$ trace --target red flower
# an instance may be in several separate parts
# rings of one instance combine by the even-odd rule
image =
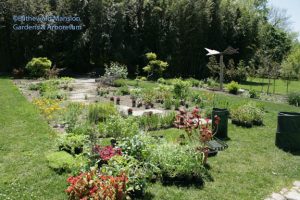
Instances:
[[[214,118],[214,122],[217,126],[219,124],[221,119],[220,118],[218,115],[215,115]]]
[[[122,150],[119,148],[113,148],[112,146],[108,146],[101,148],[98,146],[97,145],[94,149],[94,151],[98,153],[101,159],[105,161],[109,160],[110,158],[116,155],[122,155]]]

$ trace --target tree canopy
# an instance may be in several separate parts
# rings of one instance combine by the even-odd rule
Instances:
[[[289,32],[270,20],[271,9],[267,5],[267,0],[134,0],[62,0],[58,1],[52,0],[3,0],[1,6],[0,19],[3,24],[0,28],[0,69],[9,71],[17,67],[23,67],[34,57],[48,57],[58,67],[65,67],[75,71],[82,72],[97,68],[103,71],[105,64],[113,61],[126,64],[131,75],[136,71],[136,66],[143,68],[147,63],[146,52],[155,52],[161,60],[166,61],[169,65],[164,74],[168,76],[194,76],[198,78],[204,78],[209,76],[209,70],[206,66],[209,60],[204,49],[206,47],[218,50],[225,50],[229,45],[240,49],[240,53],[231,57],[238,63],[240,59],[245,61],[245,65],[254,60],[257,65],[260,61],[256,59],[258,50],[273,55],[272,59],[280,63],[289,52],[293,41]],[[14,24],[21,24],[13,20],[16,15],[41,16],[53,15],[58,16],[75,16],[80,17],[80,21],[75,23],[71,22],[56,22],[60,24],[75,24],[82,27],[82,30],[72,31],[50,30],[29,30],[18,31],[13,29]],[[41,24],[44,22],[36,22],[33,24]]]

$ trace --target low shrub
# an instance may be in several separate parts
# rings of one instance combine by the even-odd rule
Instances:
[[[97,103],[95,104],[90,104],[89,107],[88,114],[88,118],[91,123],[103,122],[110,116],[117,115],[118,113],[118,112],[115,106],[111,103]]]
[[[56,172],[61,173],[66,172],[70,172],[74,164],[75,164],[75,160],[73,156],[68,153],[64,151],[60,151],[62,152],[57,152],[51,153],[46,156],[46,158],[48,161],[49,167],[56,171]]]
[[[58,138],[57,145],[60,151],[65,151],[73,155],[82,153],[83,151],[84,146],[88,141],[88,137],[85,135],[79,135],[71,133],[62,135]]]
[[[167,128],[169,128],[173,126],[173,124],[175,117],[175,112],[171,112],[164,115],[155,114],[151,115],[144,115],[140,117],[137,117],[137,121],[139,125],[140,128],[144,130],[157,130]]]
[[[240,89],[240,87],[238,83],[234,81],[232,81],[227,85],[227,89],[229,93],[237,95],[235,94],[237,94],[239,89]]]
[[[183,99],[185,100],[187,97],[190,91],[190,83],[186,81],[180,80],[182,79],[177,79],[174,83],[174,90],[173,88],[174,95],[176,98]]]
[[[105,73],[100,79],[101,82],[108,85],[114,85],[115,81],[119,79],[126,79],[128,74],[127,66],[119,63],[117,62],[112,62],[108,65],[105,65]]]
[[[46,71],[50,69],[52,64],[52,63],[48,58],[44,57],[40,57],[38,58],[32,58],[32,60],[28,62],[25,68],[27,69],[32,77],[42,77],[46,75]]]
[[[123,86],[119,88],[116,93],[118,95],[129,95],[130,93],[129,87],[127,86]]]
[[[115,80],[113,84],[115,87],[120,87],[128,85],[126,84],[126,80],[124,79],[119,79]]]
[[[258,98],[258,94],[254,89],[250,89],[252,90],[249,90],[249,97],[252,98]]]
[[[66,191],[70,199],[92,199],[107,200],[105,199],[114,200],[122,200],[126,198],[126,186],[128,179],[125,173],[120,173],[116,176],[109,175],[105,175],[96,171],[96,168],[91,170],[83,173],[77,176],[72,176],[67,179],[69,185]]]
[[[116,138],[132,136],[139,133],[139,128],[138,124],[135,119],[131,117],[127,118],[124,118],[119,115],[111,115],[106,119],[105,123],[100,123],[99,126],[99,131],[102,136],[108,137],[112,137]]]
[[[164,78],[160,78],[156,81],[160,84],[166,84],[166,80]]]
[[[207,86],[211,88],[215,88],[219,87],[219,83],[215,80],[212,78],[208,78],[206,81]]]
[[[40,84],[36,84],[33,83],[29,84],[28,89],[33,91],[37,91],[40,90]]]
[[[166,110],[170,110],[172,108],[173,102],[171,98],[166,98],[164,101],[164,107]]]
[[[37,106],[41,111],[44,116],[49,120],[53,119],[54,116],[57,112],[62,110],[61,101],[56,99],[38,98],[40,99],[35,99],[33,100],[33,104]]]
[[[189,146],[182,146],[175,144],[168,143],[164,143],[160,145],[153,149],[151,154],[150,159],[152,163],[157,163],[161,171],[164,180],[165,179],[179,178],[182,181],[187,181],[195,178],[200,181],[207,177],[207,170],[203,165],[203,161],[204,157],[203,154],[196,151]]]
[[[288,103],[291,105],[293,105],[298,107],[300,104],[300,93],[290,93],[288,96]]]
[[[231,118],[233,123],[239,125],[251,128],[253,124],[256,125],[262,125],[263,123],[263,119],[264,113],[263,108],[254,103],[249,103],[240,106],[234,109],[231,109],[230,114],[231,112]]]
[[[202,82],[198,80],[193,78],[189,78],[189,79],[184,80],[187,81],[188,81],[192,87],[200,87],[202,83],[200,83]]]

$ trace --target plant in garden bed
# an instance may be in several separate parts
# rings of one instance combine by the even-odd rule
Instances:
[[[163,115],[156,114],[152,115],[144,115],[140,117],[137,117],[137,121],[141,129],[150,131],[151,130],[156,130],[164,128],[169,128],[173,126],[173,124],[175,117],[175,113],[173,112],[168,113]]]
[[[96,169],[92,169],[87,172],[81,173],[77,176],[72,176],[67,179],[67,181],[70,185],[66,191],[70,199],[88,199],[109,200],[122,200],[126,198],[126,186],[128,179],[125,173],[121,172],[116,176],[107,175],[99,173]]]
[[[67,126],[66,131],[68,132],[72,132],[76,125],[79,121],[82,114],[84,110],[84,104],[80,103],[69,103],[61,113],[60,115],[65,125],[66,124]]]
[[[186,81],[184,81],[180,79],[176,79],[174,82],[174,88],[173,90],[175,98],[177,98],[182,100],[186,100],[186,98],[187,98],[190,91],[190,83]]]
[[[124,118],[119,115],[113,115],[115,116],[111,116],[106,119],[105,123],[100,123],[99,126],[99,131],[102,136],[109,137],[119,138],[121,137],[132,136],[138,133],[139,132],[139,128],[138,124],[134,118],[133,117],[125,118]]]
[[[254,103],[247,103],[249,104],[245,104],[233,109],[232,108],[230,112],[231,114],[232,123],[238,125],[239,125],[250,128],[254,125],[263,125],[263,118],[264,114],[263,109],[256,104]]]
[[[161,85],[161,83],[158,87],[154,88],[155,94],[155,98],[157,102],[158,103],[162,103],[167,99],[171,99],[173,95],[172,94],[172,89],[171,87],[166,85]]]
[[[235,94],[237,94],[239,89],[240,89],[240,87],[238,83],[234,81],[232,81],[227,85],[227,89],[229,93],[237,95]]]
[[[52,64],[52,63],[48,58],[44,57],[40,57],[38,58],[32,58],[32,60],[28,62],[25,68],[27,69],[32,77],[42,77],[46,75],[46,71],[50,69]]]
[[[88,143],[88,136],[86,135],[79,135],[71,133],[67,134],[66,134],[59,136],[57,143],[57,147],[58,146],[60,151],[65,151],[71,154],[76,155],[74,154],[79,154],[83,152],[84,145]]]
[[[194,180],[198,181],[199,183],[203,183],[203,179],[207,178],[208,173],[206,169],[203,165],[203,161],[204,157],[202,153],[197,153],[192,147],[188,146],[184,146],[168,143],[164,143],[160,145],[153,149],[151,154],[150,159],[152,163],[158,163],[164,182],[185,182],[189,181]]]
[[[155,94],[153,90],[144,90],[142,94],[142,99],[146,107],[146,108],[150,108],[150,107],[153,102],[155,98]]]
[[[118,113],[118,112],[114,105],[110,103],[97,103],[95,104],[91,104],[89,105],[88,116],[89,121],[93,123],[102,122],[106,120],[109,116],[117,115]]]
[[[297,93],[293,92],[295,93],[290,93],[288,96],[288,103],[291,105],[297,106],[297,108],[300,104],[300,93]]]
[[[129,95],[130,93],[129,87],[127,86],[123,86],[121,87],[117,90],[116,95]]]
[[[61,101],[56,99],[52,99],[40,98],[39,99],[35,99],[33,100],[33,104],[35,104],[41,111],[44,116],[49,120],[53,119],[54,113],[55,115],[58,111],[62,110],[61,103]]]
[[[127,68],[126,66],[116,62],[111,62],[109,65],[105,65],[105,73],[100,79],[102,83],[109,85],[114,85],[115,81],[119,79],[126,79],[128,74]]]

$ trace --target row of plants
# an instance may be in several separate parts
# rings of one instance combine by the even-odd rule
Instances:
[[[263,121],[264,111],[263,107],[255,103],[250,103],[242,105],[230,110],[231,115],[232,123],[237,125],[242,126],[249,128],[250,128],[254,125],[260,126],[263,125]]]

